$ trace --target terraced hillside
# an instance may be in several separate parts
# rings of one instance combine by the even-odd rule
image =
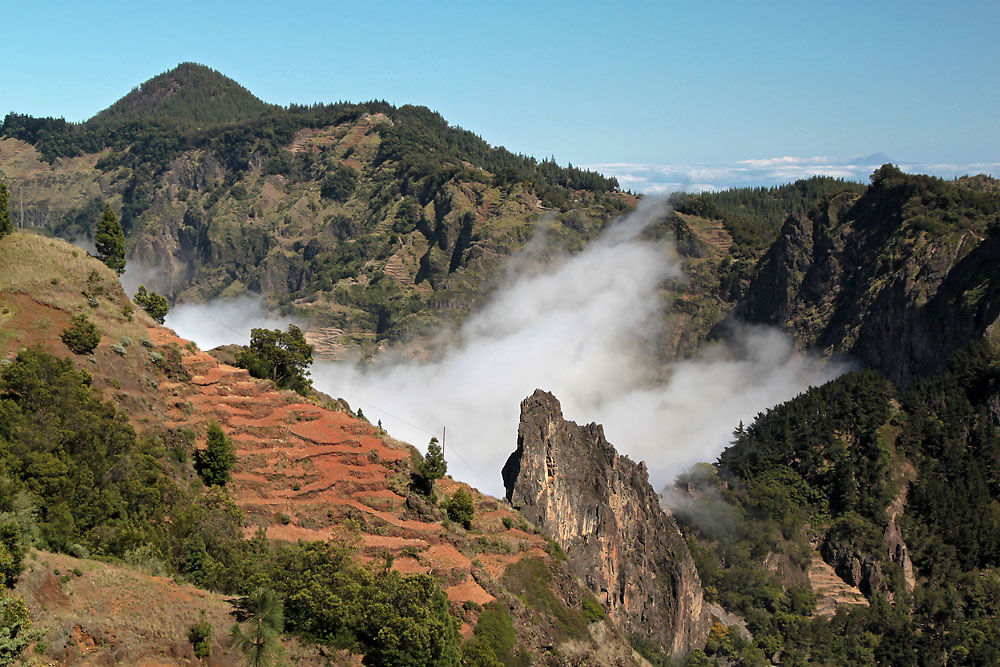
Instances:
[[[189,489],[194,498],[235,504],[226,516],[237,516],[243,535],[271,547],[317,541],[347,546],[356,562],[380,572],[385,567],[406,576],[429,574],[445,594],[450,615],[457,619],[461,634],[470,641],[484,609],[509,619],[518,642],[508,647],[510,658],[566,665],[600,653],[603,664],[635,664],[637,659],[626,641],[610,623],[583,613],[584,601],[597,605],[571,573],[561,551],[507,505],[449,478],[439,480],[430,499],[411,490],[411,474],[420,455],[412,446],[394,441],[339,403],[305,398],[222,363],[133,308],[109,269],[63,241],[18,232],[0,240],[0,257],[8,269],[0,279],[0,355],[6,361],[28,346],[40,346],[86,370],[95,387],[128,415],[131,426],[159,452],[159,466],[177,490]],[[21,582],[21,590],[48,641],[43,654],[70,662],[118,658],[134,664],[185,664],[190,657],[178,628],[204,604],[218,633],[227,632],[225,598],[203,591],[180,590],[167,579],[152,581],[128,570],[112,572],[102,565],[38,552]],[[205,489],[190,462],[194,447],[202,447],[209,423],[217,422],[237,447],[232,481],[222,493]],[[86,314],[102,334],[92,354],[73,355],[59,337],[72,315]],[[468,528],[449,520],[438,502],[462,488],[471,493],[476,513]],[[135,594],[171,619],[169,628],[153,628],[133,620]],[[128,583],[124,596],[102,597],[83,607],[71,598],[90,595],[97,582],[115,579]],[[141,546],[126,553],[135,568],[171,568],[154,546]],[[308,642],[288,645],[307,665],[320,658]],[[216,664],[228,664],[222,647]],[[329,659],[348,659],[324,649]],[[55,576],[62,594],[51,587]]]

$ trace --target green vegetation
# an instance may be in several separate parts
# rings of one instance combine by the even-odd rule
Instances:
[[[700,499],[695,511],[677,510],[708,597],[745,618],[754,641],[748,641],[732,628],[714,627],[703,660],[766,665],[764,657],[780,652],[782,664],[872,664],[917,665],[946,663],[987,664],[1000,652],[1000,631],[994,622],[1000,612],[1000,578],[996,573],[1000,543],[1000,431],[993,411],[1000,391],[1000,365],[994,348],[982,341],[955,355],[943,374],[914,384],[897,405],[895,388],[872,372],[850,374],[808,392],[759,416],[749,427],[737,429],[734,444],[721,455],[717,466],[700,466],[678,482]],[[786,568],[804,570],[812,554],[809,540],[819,541],[827,558],[847,554],[880,569],[882,579],[870,581],[869,606],[843,606],[832,618],[811,618],[816,596],[761,563],[786,558]],[[907,507],[899,519],[919,580],[911,592],[883,540],[888,505],[906,482],[904,456],[914,466]]]
[[[5,183],[0,183],[0,239],[13,232],[13,225],[10,218],[9,205],[9,192]]]
[[[255,377],[274,381],[279,387],[293,390],[306,396],[311,388],[311,381],[307,378],[309,365],[311,365],[313,348],[306,341],[301,329],[295,325],[290,325],[286,331],[253,328],[251,332],[251,341],[249,346],[241,349],[236,355],[236,365],[246,369]]]
[[[605,613],[603,608],[596,598],[589,595],[583,598],[581,605],[581,609],[584,617],[589,623],[593,623],[599,621],[605,617]]]
[[[262,533],[249,540],[243,537],[244,516],[222,489],[214,486],[204,492],[187,491],[165,476],[162,458],[166,454],[156,437],[138,438],[125,418],[97,395],[87,374],[74,369],[72,363],[31,347],[0,372],[0,562],[8,573],[17,574],[26,545],[125,561],[152,572],[182,576],[206,588],[248,596],[240,606],[252,629],[245,632],[254,648],[267,643],[265,626],[281,627],[271,610],[276,600],[283,600],[288,631],[312,640],[365,653],[367,665],[456,664],[459,654],[458,621],[449,614],[448,600],[435,579],[427,575],[405,576],[384,568],[359,568],[351,548],[336,544],[302,543],[272,548]],[[275,591],[261,599],[260,587]]]
[[[595,173],[494,148],[422,106],[397,107],[381,101],[281,108],[265,105],[228,79],[206,68],[186,64],[147,83],[108,110],[81,124],[9,114],[3,120],[0,135],[30,142],[46,161],[86,154],[94,160],[64,161],[54,168],[73,170],[87,186],[87,196],[71,199],[41,181],[27,190],[34,206],[44,200],[51,214],[46,231],[65,238],[88,237],[108,198],[114,200],[128,244],[147,260],[150,247],[170,247],[174,261],[190,270],[177,273],[170,299],[201,301],[253,292],[266,296],[269,306],[318,325],[342,329],[344,342],[371,354],[383,341],[430,333],[440,322],[459,320],[485,296],[484,286],[499,269],[502,259],[522,247],[542,214],[554,216],[548,240],[575,251],[601,230],[610,218],[627,210],[633,200],[619,191],[617,182]],[[180,225],[164,225],[167,209],[183,216]]]
[[[491,666],[516,664],[514,652],[516,636],[512,618],[506,607],[500,601],[492,601],[484,608],[474,629],[474,638],[463,646],[463,664],[475,665],[484,667]]]
[[[359,568],[354,563],[350,550],[333,544],[301,544],[278,550],[272,575],[276,589],[284,597],[287,628],[319,643],[362,650],[365,654],[365,665],[449,665],[458,662],[458,621],[448,613],[448,599],[433,578],[426,575],[405,576],[388,569]]]
[[[763,252],[777,237],[782,224],[790,213],[807,212],[817,200],[831,197],[842,192],[861,194],[865,188],[862,184],[823,176],[815,176],[785,185],[769,187],[737,188],[715,192],[688,195],[675,204],[675,211],[711,219],[721,220],[736,244],[735,254]]]
[[[166,316],[169,311],[169,303],[165,297],[155,292],[147,292],[145,285],[140,285],[133,299],[134,302],[159,324],[163,324]]]
[[[425,496],[430,496],[433,491],[434,482],[444,476],[447,471],[447,466],[442,449],[436,437],[432,437],[429,442],[426,455],[421,460],[412,474],[412,485],[417,492]]]
[[[468,491],[460,487],[442,504],[445,510],[449,519],[460,524],[467,529],[471,528],[471,524],[475,514],[475,507],[472,496]]]
[[[13,665],[29,646],[40,638],[40,634],[32,629],[32,625],[28,608],[23,599],[0,588],[0,664],[7,665]]]
[[[230,635],[231,640],[242,652],[248,665],[255,667],[262,667],[280,664],[283,651],[280,644],[280,636],[284,628],[284,613],[282,601],[274,591],[261,587],[249,595],[240,599],[237,604],[237,618],[250,627],[245,632],[238,623],[233,626]]]
[[[558,639],[582,637],[586,635],[588,622],[583,612],[569,607],[553,595],[551,584],[551,575],[545,561],[540,558],[525,558],[508,566],[504,573],[502,581],[507,588],[519,597],[528,608],[549,615],[553,618]]]
[[[117,216],[111,208],[109,204],[105,204],[105,208],[96,230],[94,237],[97,255],[100,260],[119,275],[123,274],[125,270],[125,237]]]
[[[94,323],[82,313],[71,317],[71,323],[62,331],[61,339],[74,354],[90,354],[99,344],[101,335]]]
[[[222,430],[218,423],[213,421],[208,428],[206,447],[195,451],[194,456],[194,463],[195,469],[206,486],[225,486],[231,479],[231,470],[236,458],[234,445]]]
[[[208,658],[211,654],[212,634],[212,628],[206,617],[204,610],[202,609],[199,622],[190,628],[188,635],[188,639],[192,646],[195,656],[200,659]]]
[[[261,101],[240,85],[216,71],[202,65],[186,62],[169,71],[152,78],[91,119],[86,125],[96,126],[130,122],[140,119],[166,121],[193,128],[205,128],[255,119],[275,108]]]
[[[914,234],[925,232],[932,236],[939,236],[958,229],[970,230],[982,234],[995,222],[1000,214],[1000,193],[982,186],[982,182],[968,178],[948,181],[932,176],[904,173],[892,164],[886,164],[871,175],[871,196],[883,209],[891,206],[903,212],[897,220]]]

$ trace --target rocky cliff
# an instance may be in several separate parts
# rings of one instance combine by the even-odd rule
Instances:
[[[801,347],[813,347],[828,354],[849,356],[903,384],[940,369],[950,353],[997,329],[995,323],[1000,313],[1000,239],[1000,201],[994,180],[980,177],[948,182],[926,176],[906,175],[889,164],[874,173],[872,186],[861,196],[847,193],[824,200],[809,212],[788,216],[780,235],[760,263],[754,280],[735,312],[737,319],[780,326],[791,333]]]
[[[637,634],[659,644],[665,651],[677,655],[704,644],[710,624],[697,571],[674,518],[661,509],[659,498],[650,485],[645,465],[618,455],[598,424],[581,426],[564,419],[559,402],[552,394],[538,390],[522,402],[517,448],[502,470],[508,500],[530,521],[547,531],[567,553],[574,571],[603,602],[610,618],[628,634]]]

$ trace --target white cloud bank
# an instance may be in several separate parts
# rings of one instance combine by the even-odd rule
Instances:
[[[719,345],[707,348],[698,358],[664,369],[656,359],[654,347],[664,328],[661,282],[680,273],[679,262],[669,246],[641,239],[641,231],[665,210],[663,201],[646,200],[637,212],[624,219],[579,254],[539,265],[523,257],[490,304],[470,319],[451,337],[447,352],[434,361],[387,360],[367,366],[320,363],[313,370],[318,386],[348,399],[374,422],[379,419],[390,432],[423,448],[431,434],[446,426],[450,473],[495,495],[503,495],[500,468],[515,447],[520,401],[538,388],[553,392],[562,403],[566,417],[575,421],[604,423],[607,437],[620,451],[647,462],[656,489],[698,460],[713,460],[727,444],[739,420],[749,421],[759,412],[837,374],[793,350],[787,338],[774,330],[748,329],[740,333],[743,352],[738,358]]]
[[[812,157],[797,157],[789,156],[745,160],[729,163],[705,164],[675,164],[671,165],[616,163],[587,165],[583,167],[617,178],[624,189],[647,194],[667,194],[678,191],[689,192],[714,191],[734,187],[777,185],[816,175],[822,175],[867,183],[871,173],[883,164],[896,161],[881,152],[872,155],[844,158],[820,156]],[[930,174],[944,178],[953,178],[968,174],[1000,174],[1000,162],[962,164],[938,163],[896,163],[904,172]]]

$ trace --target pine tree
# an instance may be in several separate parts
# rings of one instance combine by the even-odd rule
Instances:
[[[432,437],[429,443],[425,457],[412,475],[414,487],[421,495],[429,496],[433,490],[434,482],[445,475],[447,471],[447,466],[442,449],[436,437]]]
[[[229,482],[231,469],[235,461],[235,451],[232,443],[217,423],[213,421],[209,426],[206,445],[205,449],[195,451],[194,455],[196,472],[200,475],[206,486],[223,486]]]
[[[280,635],[284,628],[282,600],[271,590],[260,588],[236,602],[238,620],[250,624],[248,629],[245,633],[237,623],[233,626],[230,636],[234,645],[244,653],[245,664],[255,667],[280,664],[282,651],[279,641]]]
[[[106,204],[102,217],[98,225],[95,237],[95,244],[99,259],[120,276],[124,273],[126,264],[125,257],[125,242],[124,233],[117,217],[110,205]]]
[[[5,184],[0,183],[0,238],[13,232],[13,226],[10,218],[9,209],[9,192]]]
[[[165,297],[155,292],[148,292],[142,284],[132,300],[145,311],[153,319],[159,324],[163,324],[166,316],[169,311],[169,303]]]

